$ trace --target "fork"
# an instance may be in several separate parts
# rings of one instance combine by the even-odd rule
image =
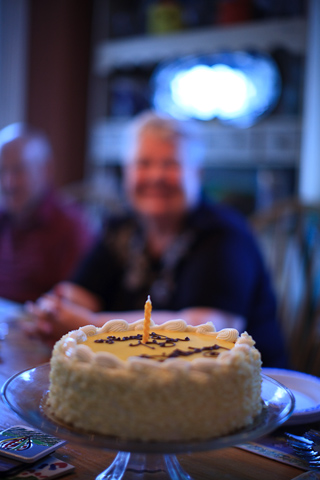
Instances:
[[[318,446],[320,443],[320,433],[315,430],[310,430],[302,436],[294,435],[289,433],[285,433],[288,443],[299,457],[306,461],[310,469],[320,470],[320,450]]]

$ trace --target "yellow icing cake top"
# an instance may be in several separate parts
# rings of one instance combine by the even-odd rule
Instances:
[[[133,368],[142,362],[146,365],[145,360],[154,361],[160,366],[172,365],[173,360],[177,360],[179,365],[183,359],[186,366],[191,364],[198,368],[200,364],[206,369],[216,358],[220,361],[227,355],[235,351],[233,347],[237,346],[236,350],[246,349],[255,344],[252,338],[245,332],[240,336],[236,329],[228,328],[217,331],[211,322],[196,326],[188,325],[185,321],[180,319],[172,320],[160,325],[151,324],[149,340],[145,345],[143,341],[143,319],[130,324],[121,319],[115,319],[107,322],[101,327],[88,325],[67,334],[55,345],[54,349],[73,361],[77,361],[89,363],[93,362],[101,367],[112,368]]]
[[[101,352],[109,352],[124,361],[133,356],[149,358],[161,361],[167,358],[180,358],[186,360],[191,360],[201,357],[215,357],[223,351],[232,349],[235,343],[217,337],[219,332],[214,332],[206,334],[191,332],[170,331],[151,327],[148,344],[142,344],[142,331],[130,330],[123,332],[113,332],[101,333],[89,336],[82,344],[88,346],[94,353]]]

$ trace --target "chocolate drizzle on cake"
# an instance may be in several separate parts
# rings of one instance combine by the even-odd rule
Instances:
[[[152,339],[145,343],[141,342],[143,337],[142,334],[120,337],[117,337],[113,335],[108,336],[104,339],[95,340],[95,343],[103,343],[112,344],[116,342],[119,342],[133,340],[137,340],[137,343],[130,343],[129,346],[132,347],[143,345],[153,349],[152,345],[157,345],[161,347],[171,347],[175,346],[177,342],[182,341],[182,342],[186,341],[190,341],[190,337],[185,337],[184,339],[176,338],[171,338],[164,335],[159,334],[152,332],[149,337]]]
[[[134,347],[141,345],[146,346],[151,349],[155,349],[154,345],[164,348],[173,347],[179,342],[185,342],[190,341],[190,337],[180,338],[173,338],[153,332],[149,336],[150,340],[144,344],[142,341],[143,335],[141,334],[119,337],[112,335],[105,337],[107,338],[95,340],[95,343],[101,343],[112,344],[116,342],[119,342],[136,340],[138,343],[130,343],[129,346]],[[219,349],[229,350],[227,348],[214,344],[215,345],[200,348],[190,347],[185,351],[177,348],[169,354],[164,353],[162,354],[151,355],[143,354],[138,356],[141,358],[146,358],[161,361],[171,358],[184,357],[200,353],[207,357],[219,356]]]
[[[142,341],[142,334],[138,334],[136,335],[127,336],[121,337],[117,337],[113,335],[107,336],[106,338],[102,339],[98,339],[93,342],[98,343],[103,343],[112,344],[116,342],[119,342],[131,340],[138,340],[140,343],[137,344],[142,344],[141,339]]]
[[[168,355],[164,353],[160,355],[148,355],[144,354],[139,356],[142,358],[155,359],[153,360],[163,361],[170,358],[184,357],[192,355],[199,353],[203,353],[203,356],[208,357],[218,356],[220,352],[216,350],[223,349],[228,350],[227,348],[219,346],[220,345],[214,344],[216,345],[200,348],[188,347],[188,351],[184,351],[179,349],[176,349],[169,354]]]

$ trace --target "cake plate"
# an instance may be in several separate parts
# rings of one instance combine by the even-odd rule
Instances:
[[[139,478],[141,480],[151,479],[158,480],[193,480],[183,469],[176,458],[176,454],[219,449],[245,443],[268,433],[275,429],[289,418],[294,409],[294,397],[290,390],[271,378],[263,375],[262,388],[263,411],[251,426],[232,434],[204,441],[182,442],[150,442],[128,441],[119,438],[104,436],[76,430],[54,420],[46,414],[43,404],[49,388],[49,363],[34,368],[25,370],[14,375],[2,387],[2,398],[17,415],[32,426],[42,431],[71,442],[102,449],[118,451],[116,458],[106,470],[96,477],[96,480],[126,480]]]

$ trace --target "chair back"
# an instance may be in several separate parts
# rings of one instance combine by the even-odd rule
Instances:
[[[251,224],[257,236],[273,281],[278,300],[278,314],[286,340],[290,364],[290,368],[320,376],[320,205],[305,204],[296,199],[287,199],[266,210],[256,212],[250,219]]]

